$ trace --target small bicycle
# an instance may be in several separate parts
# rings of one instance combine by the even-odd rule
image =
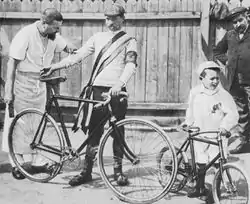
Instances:
[[[183,189],[185,185],[189,182],[194,183],[198,176],[196,164],[195,160],[194,145],[194,141],[197,141],[209,144],[218,146],[219,152],[205,167],[206,173],[209,168],[213,166],[217,166],[218,170],[215,175],[212,186],[212,190],[213,198],[216,204],[223,203],[246,204],[249,202],[249,195],[250,189],[249,182],[249,178],[247,174],[243,168],[237,163],[229,163],[223,148],[222,137],[218,131],[212,131],[200,132],[200,129],[197,127],[180,127],[180,129],[188,133],[188,136],[179,149],[176,147],[178,167],[176,179],[172,187],[171,188],[170,192],[176,193]],[[171,164],[172,162],[169,156],[169,151],[168,147],[163,147],[159,155],[158,162],[160,173],[161,171],[159,180],[164,187],[165,183],[165,176],[170,172],[174,171]],[[212,142],[211,138],[205,137],[209,134],[213,134],[218,135],[213,139],[217,139]],[[214,165],[217,160],[219,161],[219,165]],[[188,154],[191,154],[191,158],[188,157]],[[204,137],[199,137],[201,135]],[[186,151],[190,150],[190,152]]]
[[[110,101],[112,96],[108,95],[106,101],[98,101],[60,95],[55,93],[53,86],[67,79],[63,77],[55,77],[42,80],[52,87],[50,97],[46,105],[46,109],[44,112],[34,109],[26,109],[16,115],[10,127],[8,140],[10,149],[10,155],[20,171],[30,180],[38,182],[47,182],[55,177],[60,171],[63,165],[73,163],[74,165],[80,162],[80,156],[85,154],[85,148],[95,131],[89,133],[86,139],[77,149],[73,149],[58,100],[63,100],[88,103],[94,104],[94,108],[102,108],[107,105],[109,112],[106,119],[100,121],[99,125],[104,125],[108,120],[109,127],[105,126],[106,130],[100,143],[97,156],[98,164],[101,176],[105,183],[115,194],[119,199],[132,203],[152,203],[160,199],[167,193],[168,193],[177,173],[177,160],[175,154],[175,150],[169,138],[161,128],[152,122],[137,118],[127,118],[119,121],[113,116]],[[112,145],[114,136],[118,140],[120,147],[124,154],[122,159],[123,173],[129,178],[129,184],[126,186],[118,186],[113,177],[113,170],[114,158],[112,150]],[[165,180],[165,184],[163,187],[159,182],[159,173],[157,156],[163,147],[167,147],[170,152],[172,161],[171,167],[173,171],[169,174],[169,178]],[[51,114],[53,107],[56,112],[58,122],[57,123]],[[124,98],[126,94],[121,93]]]

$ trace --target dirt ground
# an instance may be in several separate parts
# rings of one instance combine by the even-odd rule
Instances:
[[[110,190],[105,185],[100,176],[98,169],[94,168],[93,176],[94,180],[88,184],[75,187],[70,187],[68,184],[69,179],[74,175],[79,173],[79,171],[69,172],[64,172],[48,183],[36,183],[25,179],[20,181],[16,180],[11,176],[10,171],[11,168],[8,159],[7,154],[1,151],[0,152],[0,204],[57,204],[95,204],[99,203],[108,204],[119,204],[124,203],[116,198]],[[199,204],[206,203],[202,200],[198,199],[191,199],[186,196],[186,192],[182,192],[178,194],[169,194],[164,198],[155,204],[174,204],[178,203],[195,204]],[[247,162],[250,155],[246,154],[241,156],[242,162],[249,171],[250,167]],[[180,143],[184,139],[182,135],[171,135],[171,137],[176,143]],[[73,140],[73,146],[83,139],[80,134],[72,136]],[[213,176],[212,174],[211,176],[207,178],[207,184],[211,183]],[[1,140],[1,131],[0,133],[0,142]]]

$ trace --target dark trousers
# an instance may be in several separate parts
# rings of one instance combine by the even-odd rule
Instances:
[[[238,131],[241,136],[242,134],[245,140],[249,140],[250,126],[250,85],[245,85],[234,82],[230,90],[231,95],[232,95],[237,106],[238,112],[240,117],[238,122],[240,127],[239,127]]]
[[[101,138],[104,132],[104,126],[98,127],[100,121],[108,115],[108,106],[101,108],[93,110],[90,121],[89,126],[89,134],[91,138],[87,147],[87,151],[86,156],[94,157]],[[118,97],[112,97],[111,101],[111,105],[113,113],[113,114],[116,118],[118,120],[124,119],[127,111],[127,99],[122,99],[124,100],[120,101],[121,97],[117,96]],[[117,142],[116,137],[115,135],[111,135],[113,136],[113,152],[115,160],[114,162],[114,166],[116,167],[120,167],[121,169],[121,160],[123,156],[123,152],[120,147],[119,143]],[[93,90],[93,99],[96,100],[104,100],[101,93],[108,92],[110,88],[108,87],[95,87],[94,85]],[[124,138],[124,130],[120,130],[122,131],[122,135]],[[126,91],[124,87],[123,91]]]

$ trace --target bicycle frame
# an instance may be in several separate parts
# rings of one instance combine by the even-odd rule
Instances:
[[[75,152],[70,151],[69,153],[65,152],[61,152],[60,150],[50,146],[48,146],[44,144],[41,146],[36,146],[34,142],[38,140],[38,144],[41,143],[43,134],[39,134],[42,125],[45,119],[46,115],[50,115],[52,109],[52,105],[54,104],[59,121],[60,124],[62,129],[66,144],[66,148],[67,146],[71,151],[72,146],[67,129],[64,122],[61,109],[59,105],[58,100],[66,101],[83,102],[95,104],[102,102],[103,101],[91,100],[68,96],[56,94],[53,88],[51,88],[51,92],[52,94],[49,100],[47,101],[45,111],[43,115],[37,131],[34,138],[33,142],[31,144],[31,148],[38,148],[38,149],[50,152],[63,157],[63,153],[67,155],[71,154],[73,156],[79,155],[86,146],[91,138],[92,135],[97,131],[99,127],[101,127],[105,125],[107,121],[109,121],[111,126],[114,130],[116,133],[118,137],[118,144],[125,148],[121,148],[125,156],[134,164],[138,162],[137,158],[129,148],[121,135],[122,134],[119,130],[119,129],[116,125],[117,120],[112,118],[114,118],[110,104],[108,104],[109,112],[105,118],[103,118],[95,128],[88,136],[81,145],[77,148]],[[46,120],[44,126],[43,124],[42,133],[43,133],[46,127]]]
[[[219,132],[217,131],[207,131],[205,132],[197,132],[189,133],[189,135],[180,148],[177,152],[177,155],[181,154],[182,152],[186,152],[190,145],[191,161],[191,174],[193,177],[196,176],[197,169],[196,164],[194,149],[194,141],[196,141],[213,145],[218,146],[219,146],[219,153],[207,164],[206,165],[204,170],[207,171],[219,158],[219,165],[221,173],[222,173],[222,165],[227,162],[224,154],[222,143],[222,139],[220,134],[217,133]],[[212,141],[208,139],[200,138],[196,137],[196,136],[204,134],[208,134],[210,133],[215,133],[219,135],[218,136],[217,142]],[[178,161],[178,165],[179,165],[181,161]]]

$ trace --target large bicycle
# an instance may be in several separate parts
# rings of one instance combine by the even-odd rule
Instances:
[[[222,137],[218,131],[211,131],[201,132],[198,127],[186,127],[188,126],[177,128],[188,133],[188,137],[186,139],[182,144],[180,148],[176,147],[177,156],[178,160],[178,167],[176,179],[170,191],[176,193],[183,189],[187,183],[195,183],[197,177],[198,177],[196,164],[195,160],[194,145],[194,141],[197,141],[209,144],[218,146],[220,152],[206,165],[205,170],[206,171],[213,166],[216,166],[218,170],[215,175],[212,186],[212,190],[213,198],[216,204],[224,203],[239,204],[245,204],[249,203],[250,184],[248,175],[242,166],[238,163],[233,163],[228,161],[226,154],[226,152],[223,147]],[[163,147],[159,155],[158,163],[160,171],[160,176],[159,181],[165,186],[165,176],[170,172],[174,171],[176,169],[172,169],[171,162],[169,155],[169,151],[168,147]],[[205,137],[210,134],[218,135],[211,140],[211,137]],[[228,137],[231,136],[229,132]]]
[[[72,163],[73,166],[80,162],[80,156],[85,154],[85,148],[95,131],[91,132],[83,143],[76,149],[72,147],[68,132],[64,121],[63,114],[58,102],[60,100],[90,103],[94,103],[94,108],[103,108],[103,106],[108,106],[109,112],[106,119],[100,121],[99,125],[103,125],[108,118],[108,126],[101,140],[97,156],[99,168],[101,176],[105,183],[115,194],[119,198],[124,201],[132,203],[152,203],[160,199],[167,193],[168,193],[177,173],[177,162],[174,147],[165,132],[157,125],[152,122],[138,118],[127,118],[120,121],[116,120],[112,113],[111,105],[109,103],[111,99],[109,95],[105,101],[98,101],[60,95],[55,93],[54,87],[52,88],[50,98],[47,103],[45,113],[35,109],[26,109],[16,115],[10,127],[9,138],[10,155],[20,171],[30,180],[38,182],[47,182],[55,177],[60,171],[63,165]],[[114,135],[118,140],[120,147],[124,154],[124,158],[122,158],[123,171],[129,180],[128,186],[118,186],[113,177],[113,170],[114,158],[112,150],[112,145]],[[169,149],[172,162],[171,167],[173,169],[162,186],[159,182],[158,154],[163,147]],[[42,79],[51,87],[67,79],[63,77],[55,77],[48,79]],[[57,123],[51,114],[53,108],[56,111]],[[125,133],[124,137],[121,136],[121,129],[124,129]]]

